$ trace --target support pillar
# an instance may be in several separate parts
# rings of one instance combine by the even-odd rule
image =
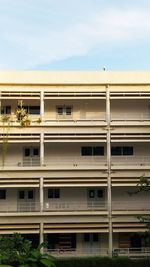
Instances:
[[[40,136],[40,164],[41,166],[44,165],[44,133],[41,133]]]
[[[41,122],[43,122],[44,114],[44,93],[45,92],[41,91],[40,96],[40,114]]]
[[[43,177],[40,177],[40,212],[44,211],[43,210],[44,196],[44,192],[43,181]]]
[[[108,250],[109,257],[112,257],[113,243],[113,238],[112,221],[112,204],[111,179],[111,139],[110,122],[111,121],[110,114],[110,95],[109,88],[110,87],[106,86],[106,112],[107,130],[107,192],[108,216],[109,233],[108,237],[109,243],[109,252]]]
[[[40,244],[44,242],[44,225],[41,221],[40,226]],[[43,248],[41,248],[41,252],[43,253]]]

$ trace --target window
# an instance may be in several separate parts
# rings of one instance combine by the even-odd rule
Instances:
[[[60,189],[50,188],[48,190],[48,198],[60,198]]]
[[[131,147],[128,146],[127,147],[123,147],[123,155],[133,155],[133,147],[129,146]]]
[[[39,149],[37,148],[33,148],[33,156],[39,156]]]
[[[33,194],[33,190],[29,190],[28,193],[28,199],[33,199],[34,198]]]
[[[39,115],[40,113],[40,106],[23,106],[23,107],[27,112],[28,114],[35,115]]]
[[[93,242],[98,242],[99,240],[99,238],[98,233],[93,233]]]
[[[65,105],[61,106],[57,106],[56,109],[58,115],[61,116],[65,115],[66,116],[71,116],[72,115],[73,107],[72,106],[68,106]]]
[[[84,242],[89,242],[90,240],[90,234],[89,233],[85,233],[84,236]]]
[[[92,199],[90,198],[95,198],[95,190],[91,190],[93,189],[89,190],[89,198]]]
[[[29,148],[25,148],[24,151],[24,156],[26,157],[30,156],[30,149]]]
[[[117,147],[119,146],[115,147],[111,147],[111,155],[116,155],[114,156],[122,155],[122,147]]]
[[[98,233],[84,233],[84,242],[91,242],[89,243],[98,242],[99,241],[99,237]]]
[[[11,106],[2,106],[1,109],[1,114],[11,114]]]
[[[104,193],[103,189],[98,189],[97,192],[97,198],[103,198],[104,197]]]
[[[21,200],[25,200],[34,199],[34,191],[32,190],[19,190],[18,193],[18,198]]]
[[[6,199],[6,190],[5,189],[1,189],[0,192],[0,199]]]
[[[133,155],[133,147],[131,146],[118,146],[114,147],[111,147],[111,155],[116,156],[126,156]]]
[[[81,150],[81,155],[84,156],[104,156],[104,147],[100,146],[95,146],[97,147],[93,146],[95,147],[86,146],[88,147],[82,147]]]
[[[25,192],[26,191],[22,190],[20,191],[19,192],[19,199],[24,199],[25,197]]]
[[[24,156],[27,157],[34,157],[39,156],[39,148],[36,148],[33,147],[29,148],[24,148]]]
[[[89,191],[89,199],[98,199],[96,200],[103,198],[104,196],[104,190],[102,189],[89,189],[88,193]]]

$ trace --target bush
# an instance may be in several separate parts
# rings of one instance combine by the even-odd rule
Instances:
[[[120,257],[111,259],[107,257],[93,257],[85,258],[81,257],[83,258],[60,258],[56,260],[56,267],[150,267],[150,259],[136,260],[132,260],[128,258],[122,258]]]

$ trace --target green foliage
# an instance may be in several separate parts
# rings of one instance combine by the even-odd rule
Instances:
[[[131,196],[135,194],[140,194],[138,193],[146,192],[150,191],[150,183],[149,178],[148,178],[143,175],[140,178],[139,182],[138,182],[135,190],[131,192],[129,192],[127,193]],[[145,246],[150,246],[150,216],[137,216],[137,218],[140,222],[145,224],[147,229],[144,234],[143,232],[141,235],[142,236],[145,243]]]
[[[0,236],[0,262],[4,264],[9,264],[15,266],[16,266],[17,262],[20,262],[21,260],[24,256],[25,255],[29,253],[31,246],[31,242],[27,240],[26,240],[20,235],[16,233],[11,236]]]
[[[56,262],[56,267],[149,267],[150,265],[150,259],[136,260],[132,260],[128,258],[120,257],[111,259],[107,257],[91,257],[87,258],[65,258],[57,259]]]
[[[144,176],[141,176],[138,183],[137,184],[136,189],[131,192],[128,192],[128,193],[131,197],[133,194],[137,194],[141,192],[145,192],[150,191],[150,182],[148,178],[143,175]]]
[[[18,108],[17,108],[15,113],[17,120],[20,124],[22,127],[30,126],[31,121],[30,120],[28,116],[28,112],[27,111],[23,106],[23,101],[21,100],[22,101],[18,101]]]
[[[1,236],[0,239],[0,267],[4,266],[7,267],[6,265],[12,266],[15,267],[53,267],[55,266],[53,257],[49,255],[41,253],[41,248],[45,246],[44,242],[36,249],[32,248],[32,245],[30,241],[25,239],[21,235],[16,233],[11,236]]]
[[[28,255],[24,260],[24,264],[23,265],[19,265],[19,267],[27,267],[28,264],[28,267],[39,267],[37,266],[53,267],[55,266],[54,262],[54,258],[51,256],[47,254],[42,254],[40,250],[41,248],[45,246],[45,244],[43,243],[36,249],[30,249],[30,251]]]

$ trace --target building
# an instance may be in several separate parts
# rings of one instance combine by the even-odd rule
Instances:
[[[141,176],[150,177],[150,72],[111,72],[107,71],[87,72],[40,72],[0,72],[0,103],[1,107],[0,136],[1,157],[0,166],[0,234],[10,234],[14,232],[18,232],[33,240],[34,245],[47,239],[49,249],[52,253],[60,255],[110,255],[114,252],[121,253],[138,249],[138,253],[146,249],[145,239],[139,234],[145,232],[146,226],[138,220],[137,216],[146,216],[150,214],[150,192],[130,195],[129,193],[134,191]],[[16,118],[15,112],[19,101],[23,101],[23,106],[28,113],[32,124],[22,127]]]

